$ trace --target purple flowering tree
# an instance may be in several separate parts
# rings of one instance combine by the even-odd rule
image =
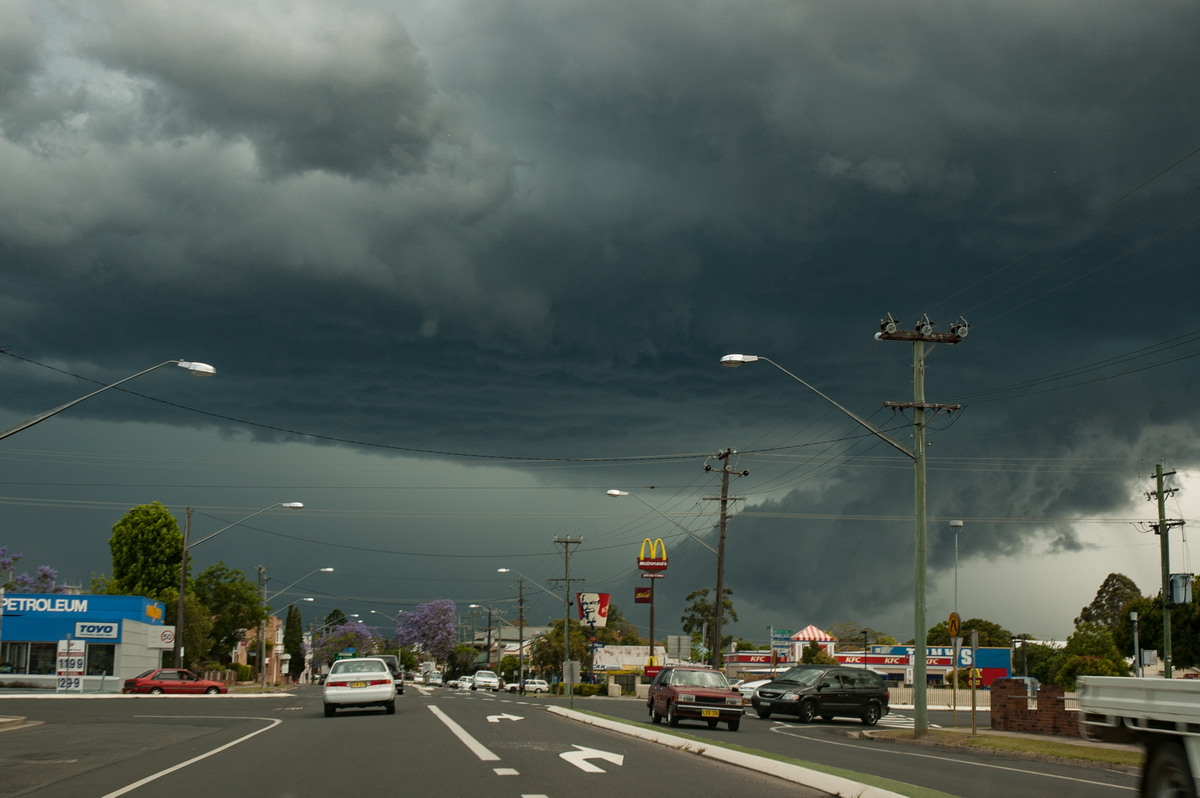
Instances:
[[[367,656],[378,651],[381,642],[372,629],[363,624],[349,622],[334,628],[313,640],[311,651],[313,663],[328,664],[332,662],[336,653],[352,648],[357,656]]]
[[[66,587],[57,584],[57,571],[49,566],[39,566],[34,574],[22,573],[14,575],[14,566],[24,555],[17,553],[9,553],[8,546],[0,547],[0,585],[7,591],[13,593],[58,594],[65,592]]]
[[[452,600],[439,600],[420,605],[412,613],[405,613],[400,616],[396,632],[397,639],[400,645],[417,648],[436,660],[447,661],[456,644],[456,606]]]

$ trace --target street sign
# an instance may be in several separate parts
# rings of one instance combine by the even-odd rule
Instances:
[[[956,612],[952,612],[948,619],[948,628],[950,638],[955,638],[960,636],[960,617]]]

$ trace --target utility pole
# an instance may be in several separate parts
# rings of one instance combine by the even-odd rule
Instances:
[[[570,552],[570,545],[581,545],[584,538],[560,537],[556,536],[552,541],[557,545],[562,545],[564,556],[563,601],[564,605],[563,626],[563,684],[567,692],[569,707],[573,707],[573,681],[570,663],[569,640],[569,621],[571,601]]]
[[[713,621],[710,627],[712,634],[710,654],[710,664],[719,670],[722,666],[722,654],[721,649],[724,600],[724,568],[727,532],[728,502],[742,500],[742,497],[729,497],[729,477],[731,473],[746,476],[750,471],[729,469],[728,458],[736,453],[734,449],[724,449],[714,455],[722,464],[720,470],[722,477],[721,497],[705,497],[705,500],[720,500],[719,537],[717,556],[716,592],[714,599]],[[706,464],[703,470],[710,471],[714,470],[713,466]]]
[[[519,643],[518,658],[519,662],[518,681],[518,688],[519,694],[525,694],[524,675],[524,610],[525,606],[524,591],[524,577],[521,576],[518,583],[519,589],[518,611],[519,613]]]
[[[186,577],[188,570],[189,541],[191,521],[194,509],[189,505],[185,510],[185,520],[179,590],[175,628],[174,651],[174,662],[176,668],[183,668],[184,649],[182,639],[184,627],[185,605]]]
[[[1160,551],[1162,588],[1161,595],[1163,618],[1163,652],[1164,678],[1172,679],[1173,665],[1171,627],[1171,594],[1169,552],[1169,528],[1185,524],[1182,520],[1166,520],[1166,495],[1175,493],[1176,489],[1166,488],[1164,483],[1165,477],[1175,475],[1176,471],[1164,472],[1162,463],[1158,463],[1155,470],[1156,490],[1147,494],[1147,499],[1157,499],[1158,523],[1153,526],[1155,533],[1160,536]],[[1136,655],[1140,662],[1140,651]]]
[[[914,654],[913,660],[914,733],[919,736],[928,729],[926,658],[926,542],[927,538],[926,485],[926,411],[951,412],[960,409],[960,405],[931,404],[926,402],[924,390],[925,358],[925,343],[957,344],[967,335],[968,327],[963,319],[951,325],[948,333],[937,333],[926,314],[913,330],[901,330],[890,313],[881,323],[880,330],[875,336],[877,340],[911,340],[913,353],[913,401],[909,403],[885,402],[886,407],[913,410],[914,449],[910,454],[914,462]]]
[[[266,610],[266,591],[267,583],[266,570],[264,566],[258,564],[257,568],[258,580],[263,616],[260,622],[259,631],[259,662],[261,690],[265,692],[267,683],[266,654],[266,631],[267,627]]]

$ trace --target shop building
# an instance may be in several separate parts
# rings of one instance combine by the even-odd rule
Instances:
[[[56,654],[59,641],[70,640],[85,643],[84,691],[119,692],[123,681],[162,664],[164,653],[173,650],[175,627],[164,625],[164,604],[148,598],[131,596],[40,594],[0,593],[0,682],[16,682],[48,687],[56,687]]]

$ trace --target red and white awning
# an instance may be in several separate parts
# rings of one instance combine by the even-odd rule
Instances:
[[[832,642],[836,639],[814,625],[810,625],[792,635],[790,639],[794,641],[809,642]]]

